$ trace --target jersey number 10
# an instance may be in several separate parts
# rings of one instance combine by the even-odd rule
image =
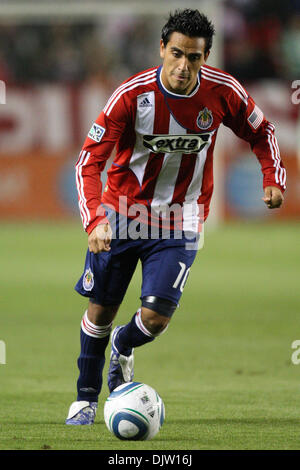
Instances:
[[[179,262],[180,268],[181,268],[179,273],[172,287],[176,289],[179,286],[180,291],[183,292],[184,287],[188,276],[189,274],[190,268],[189,266],[188,270],[184,262]]]

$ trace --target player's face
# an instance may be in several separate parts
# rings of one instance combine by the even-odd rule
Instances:
[[[200,68],[208,58],[209,52],[205,53],[205,39],[201,37],[189,37],[177,32],[173,32],[170,37],[169,41],[165,47],[162,40],[160,43],[160,55],[163,60],[163,65],[161,78],[164,86],[171,92],[185,95],[190,93],[197,83],[197,78]]]

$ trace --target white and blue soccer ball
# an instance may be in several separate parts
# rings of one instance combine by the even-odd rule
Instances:
[[[104,406],[104,418],[108,430],[118,438],[122,440],[150,440],[158,433],[165,419],[165,409],[163,401],[157,392],[151,386],[138,382],[125,383],[113,390],[107,399]]]

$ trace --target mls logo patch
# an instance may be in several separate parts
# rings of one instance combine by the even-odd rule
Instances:
[[[83,277],[83,287],[86,291],[90,291],[93,289],[94,285],[94,277],[93,273],[90,268],[86,270]]]
[[[213,122],[213,118],[212,113],[206,106],[204,109],[200,111],[198,116],[197,119],[197,125],[200,129],[204,130],[209,128],[212,124]]]
[[[105,132],[105,129],[99,125],[95,123],[94,123],[91,128],[88,134],[88,137],[98,143],[100,142]]]

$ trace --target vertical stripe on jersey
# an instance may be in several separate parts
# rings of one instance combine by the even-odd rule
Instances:
[[[151,207],[156,208],[170,204],[173,198],[173,195],[182,159],[182,153],[165,153],[161,170],[159,174],[157,179],[151,204]],[[169,135],[184,135],[187,133],[186,129],[179,125],[170,113],[169,131]]]
[[[142,94],[137,97],[137,108],[135,126],[136,136],[136,140],[133,152],[130,160],[129,167],[137,177],[140,187],[142,186],[143,179],[145,170],[150,153],[150,151],[143,144],[143,135],[153,134],[155,115],[155,95],[154,91]],[[142,104],[146,97],[150,104],[151,105],[143,106]]]
[[[207,144],[202,151],[196,154],[186,155],[183,156],[181,166],[179,171],[173,196],[172,204],[179,203],[183,204],[183,227],[184,231],[197,231],[198,225],[198,214],[201,215],[198,209],[198,199],[202,192],[202,185],[204,169],[208,150],[211,144],[213,132]]]
[[[176,183],[174,192],[173,197],[172,203],[183,203],[185,199],[186,189],[190,185],[194,172],[195,164],[199,154],[189,154],[183,156]]]
[[[207,156],[207,153],[212,141],[212,137],[213,133],[212,132],[210,138],[207,144],[202,151],[197,154],[197,156],[194,168],[193,176],[188,187],[185,195],[185,199],[183,203],[183,230],[193,232],[197,231],[199,221],[199,217],[203,217],[204,211],[200,211],[200,209],[198,206],[198,199],[202,193],[202,186],[204,169]]]
[[[195,165],[192,179],[187,189],[184,202],[197,201],[202,192],[201,193],[202,187],[203,176],[204,166],[206,161],[207,155],[208,150],[211,144],[214,132],[212,132],[209,140],[207,144],[202,151],[198,153]]]
[[[84,192],[84,183],[82,175],[82,169],[87,162],[90,156],[90,152],[82,151],[81,150],[78,161],[76,164],[76,182],[79,199],[78,202],[80,213],[82,220],[84,228],[86,228],[89,223],[90,219],[90,212],[87,206],[87,203]]]
[[[144,174],[142,186],[142,190],[144,197],[148,202],[152,200],[153,195],[156,182],[158,176],[160,172],[163,162],[164,157],[164,153],[156,153],[150,152]],[[155,115],[153,131],[153,135],[160,134],[168,134],[169,128],[170,115],[169,111],[165,105],[163,95],[161,94],[155,93],[155,104],[156,110],[160,110]]]

